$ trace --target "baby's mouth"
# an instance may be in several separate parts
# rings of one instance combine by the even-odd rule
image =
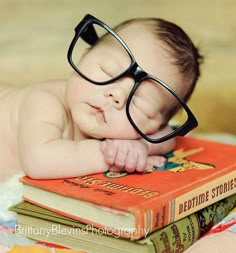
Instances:
[[[101,119],[102,117],[102,119],[106,124],[106,121],[105,114],[102,108],[97,106],[92,105],[90,104],[91,107],[95,109],[95,110],[98,114]]]

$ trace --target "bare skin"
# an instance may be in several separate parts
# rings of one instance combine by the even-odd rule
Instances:
[[[163,162],[161,155],[173,149],[175,143],[174,139],[155,145],[143,141],[132,127],[127,118],[125,110],[125,104],[133,83],[132,78],[128,77],[109,85],[103,86],[97,86],[85,80],[75,72],[67,81],[52,81],[19,89],[0,86],[0,117],[2,121],[0,132],[1,143],[0,148],[0,178],[3,179],[17,171],[22,170],[29,176],[35,178],[61,178],[72,177],[103,172],[113,165],[120,169],[124,169],[130,172],[144,172],[148,164],[158,164]],[[180,91],[181,76],[175,66],[171,65],[165,50],[153,42],[152,34],[142,27],[143,33],[138,42],[132,43],[137,27],[130,29],[124,29],[123,37],[141,65],[149,72],[168,83],[172,83],[175,90]],[[159,109],[164,107],[169,103],[159,98],[159,93],[152,88],[151,84],[147,84],[147,96],[140,95],[141,105],[147,98],[152,101],[157,114]],[[146,125],[148,133],[158,134],[160,123],[156,124],[155,119],[147,122],[142,106],[139,113],[140,122]],[[104,50],[102,45],[84,59],[85,64],[91,60],[91,54],[98,59],[100,50]],[[144,52],[139,49],[145,46],[148,50]],[[160,131],[169,131],[168,126]],[[156,52],[155,58],[153,52]],[[100,110],[102,107],[102,115]]]
[[[82,135],[75,126],[70,112],[64,102],[66,83],[65,81],[53,81],[19,89],[0,86],[1,91],[0,112],[3,120],[1,126],[0,136],[1,140],[0,149],[1,149],[0,178],[4,179],[9,176],[18,171],[24,170],[26,173],[35,178],[52,178],[69,177],[96,173],[106,171],[110,165],[115,163],[114,158],[108,151],[116,149],[106,149],[100,146],[103,141],[94,139],[88,139]],[[49,154],[35,153],[37,146],[48,146],[50,150],[46,151]],[[33,173],[26,170],[32,166],[34,167]],[[155,158],[151,155],[149,160],[155,162]],[[88,159],[91,155],[91,150],[93,150],[93,159]],[[107,161],[105,160],[103,150],[106,152]],[[159,155],[155,163],[159,163]],[[77,169],[81,167],[85,169],[84,171]],[[43,133],[44,127],[48,134]],[[121,166],[118,159],[117,167]],[[148,152],[144,149],[144,155]],[[83,144],[83,140],[87,140]]]
[[[18,154],[18,144],[17,139],[18,135],[17,131],[18,127],[18,110],[19,106],[18,105],[20,102],[20,98],[18,94],[18,90],[13,88],[9,88],[1,84],[0,89],[0,113],[1,117],[0,134],[0,140],[1,138],[0,147],[0,151],[1,149],[0,156],[0,179],[4,179],[7,176],[12,174],[17,171],[21,170],[21,165]]]

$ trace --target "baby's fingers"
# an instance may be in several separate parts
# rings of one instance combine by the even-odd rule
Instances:
[[[125,170],[123,168],[119,168],[113,165],[109,168],[109,171],[114,172],[122,172]]]
[[[146,170],[147,164],[147,154],[144,152],[129,152],[127,156],[125,166],[125,170],[128,172],[135,172],[133,171],[140,172],[144,172]]]
[[[117,151],[114,164],[115,164],[116,167],[123,169],[125,167],[126,163],[127,156],[128,154],[128,150],[125,148],[121,149],[123,148],[119,148]]]
[[[149,156],[148,159],[148,164],[155,166],[159,166],[159,167],[163,166],[165,161],[166,161],[166,158],[164,156],[160,156],[156,155],[158,156]]]
[[[106,141],[102,141],[101,145],[101,149],[104,155],[105,160],[108,164],[113,165],[115,162],[116,157],[117,153],[117,147],[113,145],[112,144],[110,140],[104,140]]]
[[[148,163],[147,158],[147,154],[144,152],[143,151],[140,155],[140,152],[137,160],[136,169],[137,172],[142,172],[146,171],[147,165]]]

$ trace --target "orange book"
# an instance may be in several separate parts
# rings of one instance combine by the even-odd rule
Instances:
[[[35,204],[52,210],[65,216],[73,218],[95,227],[102,228],[117,235],[133,239],[138,239],[164,226],[187,216],[226,197],[236,193],[236,145],[225,144],[189,137],[178,137],[175,151],[166,154],[167,160],[163,167],[153,167],[152,171],[144,174],[132,173],[134,174],[108,172],[101,174],[92,175],[75,178],[48,180],[35,180],[25,176],[21,180],[25,187],[24,199]]]

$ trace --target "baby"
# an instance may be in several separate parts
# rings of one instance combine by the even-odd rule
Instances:
[[[52,81],[21,88],[0,87],[0,114],[2,121],[0,128],[0,178],[3,179],[17,171],[23,170],[25,174],[33,178],[44,179],[63,178],[105,172],[112,166],[120,170],[144,172],[148,165],[158,165],[164,163],[162,155],[174,148],[176,135],[183,135],[189,131],[197,125],[196,120],[185,103],[190,96],[200,75],[199,66],[202,58],[197,49],[183,30],[174,24],[164,20],[153,18],[135,19],[127,21],[119,25],[112,30],[105,24],[91,15],[87,15],[76,28],[76,34],[70,46],[68,53],[69,62],[75,70],[67,81]],[[187,118],[179,128],[174,129],[167,124],[180,107],[185,113]],[[83,41],[87,42],[87,47],[80,47]],[[106,32],[100,36],[100,30]]]

